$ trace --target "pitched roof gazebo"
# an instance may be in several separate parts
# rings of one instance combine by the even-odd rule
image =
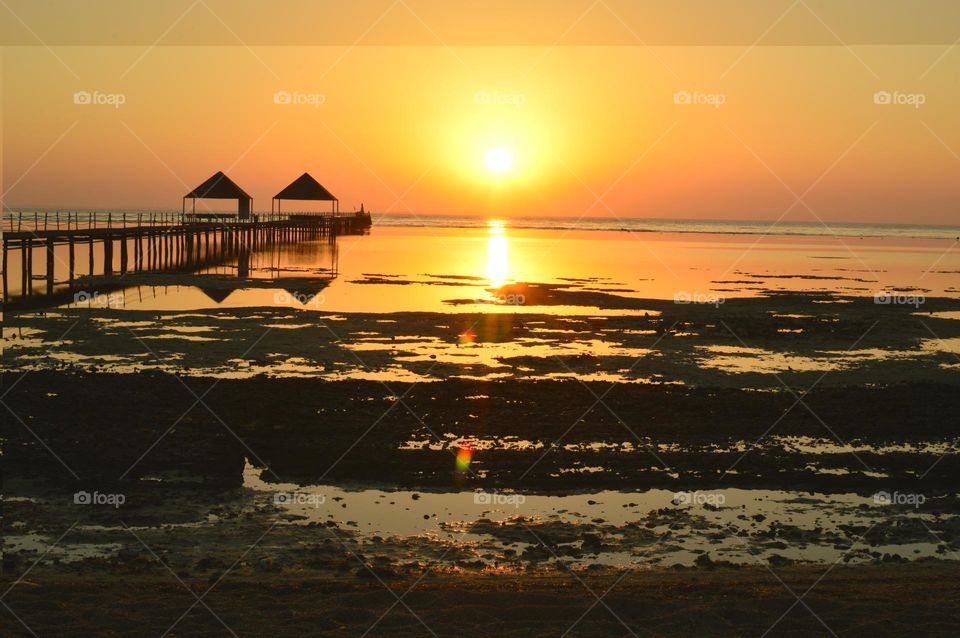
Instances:
[[[339,200],[309,174],[306,172],[272,198],[271,212],[274,210],[274,202],[276,202],[276,212],[279,213],[281,200],[331,201],[331,213],[339,213]]]
[[[238,203],[238,219],[249,219],[252,208],[252,197],[248,194],[222,172],[219,171],[183,197],[182,213],[185,213],[185,203],[188,198],[193,200],[192,212],[196,214],[196,199],[200,198],[217,199],[236,199]]]

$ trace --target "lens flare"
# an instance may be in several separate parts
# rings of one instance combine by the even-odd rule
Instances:
[[[456,470],[459,472],[465,472],[469,469],[472,459],[473,451],[471,447],[467,445],[459,447],[456,456]]]

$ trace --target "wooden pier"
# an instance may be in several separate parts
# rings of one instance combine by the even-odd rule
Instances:
[[[371,225],[370,214],[262,214],[243,220],[231,215],[159,213],[124,214],[47,213],[5,216],[2,243],[3,291],[5,306],[11,301],[8,263],[19,259],[20,297],[32,296],[36,260],[44,262],[45,295],[53,295],[57,285],[56,274],[59,264],[69,291],[73,289],[78,277],[76,254],[78,247],[85,247],[87,262],[82,270],[85,276],[103,275],[120,277],[132,272],[188,271],[197,269],[264,246],[294,243],[339,235],[364,233]],[[95,261],[96,248],[101,248],[99,269]]]

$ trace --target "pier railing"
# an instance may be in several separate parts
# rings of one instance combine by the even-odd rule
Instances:
[[[183,223],[183,215],[179,212],[171,212],[151,211],[147,212],[79,211],[4,211],[2,228],[4,232],[20,232],[62,230],[80,230],[104,228],[121,228],[131,226],[171,226]]]
[[[234,213],[205,213],[153,211],[126,212],[110,211],[40,211],[8,210],[3,212],[2,221],[2,230],[6,233],[22,232],[86,230],[137,227],[175,226],[193,223],[223,222],[233,224],[288,221],[292,218],[334,218],[353,217],[357,213],[341,212],[333,213],[295,212],[273,213],[254,213],[246,219],[241,219]]]

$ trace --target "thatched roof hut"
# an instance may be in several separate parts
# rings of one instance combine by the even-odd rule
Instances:
[[[252,209],[252,197],[241,188],[221,171],[219,171],[183,197],[183,203],[182,212],[185,212],[185,203],[188,198],[193,200],[192,212],[196,214],[196,199],[236,199],[238,203],[238,218],[245,219],[249,217]]]
[[[339,213],[339,204],[337,198],[308,173],[305,172],[285,188],[275,195],[272,202],[276,202],[276,212],[280,212],[280,204],[281,200],[331,201],[331,213]],[[273,203],[270,210],[274,211]]]

